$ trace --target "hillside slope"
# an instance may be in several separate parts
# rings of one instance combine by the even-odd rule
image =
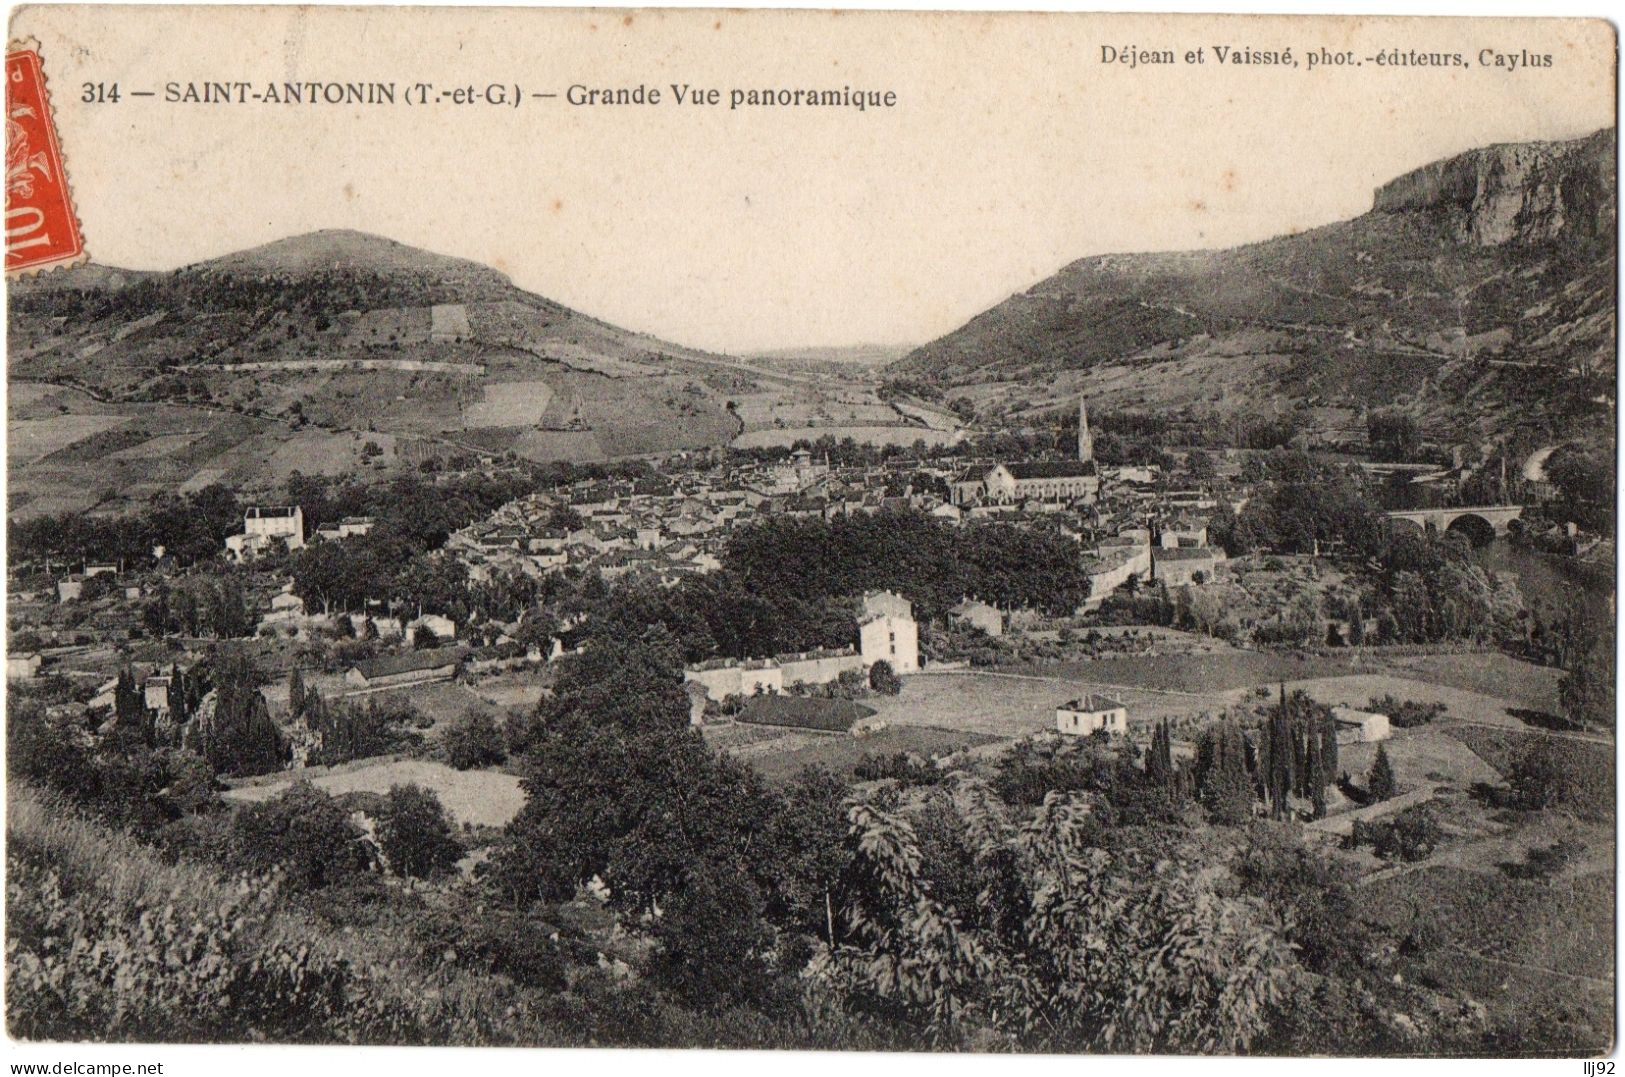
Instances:
[[[171,272],[138,274],[92,266],[13,285],[10,307],[10,378],[77,386],[104,400],[179,403],[233,411],[292,424],[445,439],[538,458],[594,458],[717,444],[738,432],[724,399],[738,373],[726,361],[603,323],[516,287],[498,271],[358,232],[330,231],[294,237]]]
[[[1492,146],[1426,166],[1379,188],[1371,212],[1353,220],[1232,250],[1100,256],[1083,259],[901,359],[887,373],[931,379],[987,409],[1032,412],[1054,406],[1071,393],[1086,392],[1104,408],[1176,409],[1194,417],[1310,405],[1349,421],[1361,408],[1399,404],[1416,414],[1437,437],[1476,441],[1557,428],[1597,409],[1593,398],[1612,391],[1615,338],[1615,132],[1609,128],[1578,141]]]

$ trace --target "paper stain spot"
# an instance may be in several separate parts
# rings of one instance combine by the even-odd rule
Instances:
[[[1194,200],[1189,204],[1189,209],[1193,212],[1205,212],[1207,208],[1206,204],[1204,200]]]
[[[633,25],[634,20],[634,16],[628,15],[623,18],[622,23],[623,27],[629,27]]]
[[[1226,169],[1222,175],[1221,180],[1224,190],[1228,192],[1233,192],[1236,187],[1237,177],[1234,169]]]
[[[564,205],[562,199],[557,199],[553,199],[552,208],[554,212],[558,212],[562,210]]]

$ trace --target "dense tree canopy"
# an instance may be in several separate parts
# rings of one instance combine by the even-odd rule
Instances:
[[[1078,544],[1068,538],[1036,529],[996,523],[974,523],[958,528],[917,512],[885,512],[841,518],[770,520],[744,529],[730,540],[723,558],[725,567],[740,579],[745,589],[756,594],[810,600],[860,594],[866,590],[893,589],[910,597],[923,617],[939,616],[969,594],[1007,608],[1027,607],[1069,613],[1089,595]]]

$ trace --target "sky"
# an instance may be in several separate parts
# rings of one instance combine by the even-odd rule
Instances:
[[[1231,246],[1345,219],[1368,210],[1374,188],[1407,170],[1485,143],[1578,137],[1614,122],[1613,31],[1600,21],[1363,19],[1337,22],[1287,18],[684,11],[622,13],[506,10],[28,8],[15,14],[12,32],[40,40],[80,220],[95,261],[133,268],[170,268],[319,228],[353,228],[494,266],[526,288],[618,325],[712,351],[927,342],[1078,258],[1101,253]],[[520,86],[523,103],[360,106],[165,103],[166,83],[384,80],[404,86]],[[804,87],[891,90],[897,105],[873,110],[728,107],[730,89]],[[1305,67],[1307,51],[1370,57],[1392,49],[1462,53],[1467,68]],[[528,95],[571,87],[661,87],[659,106],[588,107]],[[1213,46],[1274,51],[1291,45],[1299,66],[1217,64]],[[1551,54],[1552,67],[1508,71],[1478,64],[1480,52]],[[1173,50],[1173,66],[1102,63],[1105,48]],[[719,88],[719,107],[675,105],[671,85]],[[84,83],[119,84],[118,104],[82,102]]]

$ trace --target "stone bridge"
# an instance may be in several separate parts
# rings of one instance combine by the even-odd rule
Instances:
[[[1425,530],[1454,531],[1462,533],[1476,546],[1487,545],[1494,537],[1507,535],[1512,522],[1520,519],[1523,508],[1520,504],[1453,508],[1440,508],[1390,512],[1386,514],[1390,519],[1401,521]]]

